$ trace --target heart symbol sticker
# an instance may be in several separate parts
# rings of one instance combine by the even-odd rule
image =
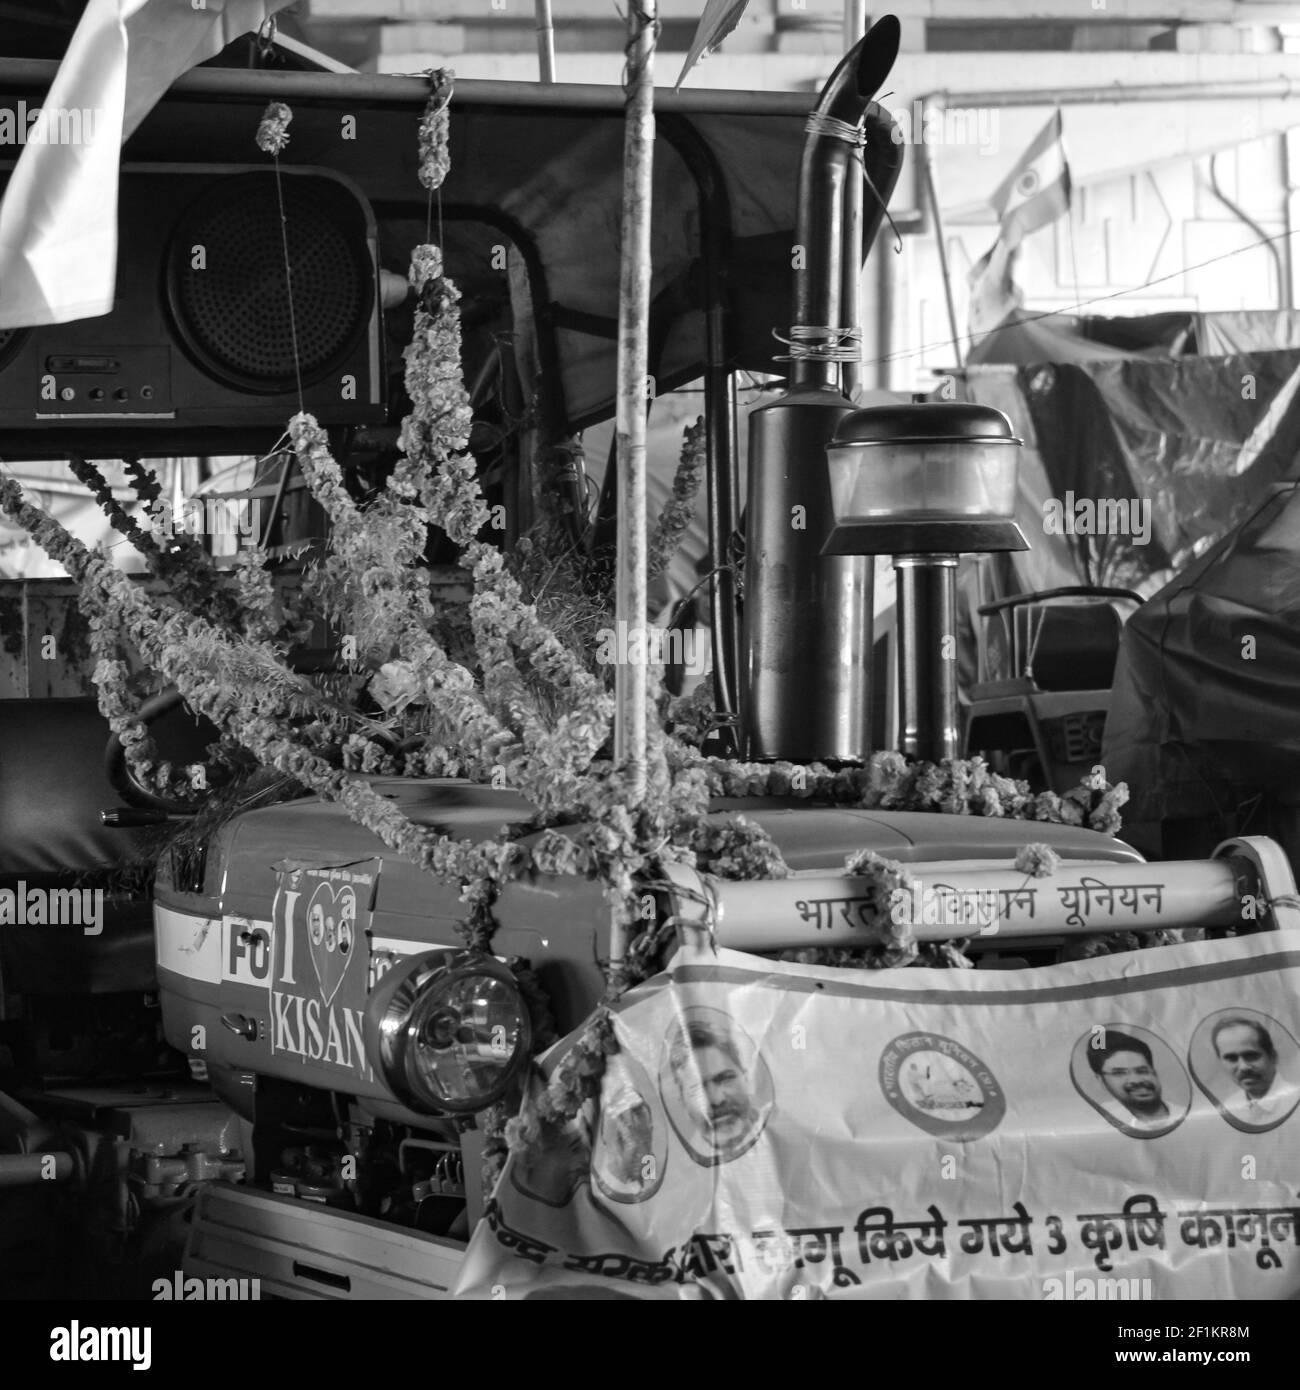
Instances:
[[[317,887],[308,904],[306,917],[309,951],[319,981],[321,997],[328,1008],[341,984],[354,951],[356,932],[357,903],[355,889],[350,885],[345,885],[336,890],[328,884],[322,883]]]

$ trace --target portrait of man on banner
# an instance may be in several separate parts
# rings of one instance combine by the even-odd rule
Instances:
[[[1116,1128],[1132,1137],[1147,1139],[1167,1134],[1183,1122],[1190,1105],[1191,1083],[1171,1047],[1149,1030],[1128,1023],[1097,1025],[1077,1041],[1071,1061],[1072,1080],[1082,1096]]]
[[[674,1129],[693,1159],[706,1167],[729,1163],[749,1151],[761,1136],[773,1107],[772,1075],[753,1044],[727,1015],[719,1010],[688,1007],[670,1034],[660,1070],[661,1097]]]
[[[1300,1105],[1300,1045],[1281,1022],[1249,1008],[1222,1010],[1202,1021],[1193,1037],[1189,1055],[1196,1079],[1230,1125],[1248,1132],[1264,1132],[1285,1123]]]

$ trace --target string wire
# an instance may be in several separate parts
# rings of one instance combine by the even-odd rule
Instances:
[[[860,361],[863,330],[859,327],[842,328],[829,326],[793,325],[788,338],[772,329],[772,336],[791,350],[787,354],[774,355],[773,361],[794,361],[813,360],[827,362]]]
[[[288,303],[289,319],[299,413],[305,413],[305,406],[301,372],[300,353],[295,316],[292,283],[292,270],[289,251],[287,225],[287,217],[284,200],[280,163],[277,152],[273,155],[276,187],[280,216],[282,250],[286,280],[286,292]]]

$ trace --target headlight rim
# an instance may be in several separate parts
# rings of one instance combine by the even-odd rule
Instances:
[[[428,1116],[475,1115],[501,1101],[526,1065],[532,1049],[532,1026],[525,996],[509,966],[493,955],[468,949],[431,948],[398,961],[376,984],[368,999],[365,1023],[367,1042],[376,1076],[403,1108]],[[417,1080],[410,1061],[418,1003],[435,987],[443,987],[457,979],[484,975],[509,986],[517,1002],[518,1042],[489,1095],[460,1100],[432,1096]]]

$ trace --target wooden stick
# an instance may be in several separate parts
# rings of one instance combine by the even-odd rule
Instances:
[[[646,470],[646,416],[651,265],[651,222],[654,122],[653,60],[656,40],[656,0],[629,0],[621,262],[617,368],[616,457],[618,496],[615,614],[619,634],[644,633],[646,623],[647,555]],[[635,811],[645,797],[647,769],[647,669],[644,661],[622,662],[615,668],[615,764],[623,770],[629,807]],[[616,969],[625,957],[626,933],[616,920],[611,939],[610,962]]]

